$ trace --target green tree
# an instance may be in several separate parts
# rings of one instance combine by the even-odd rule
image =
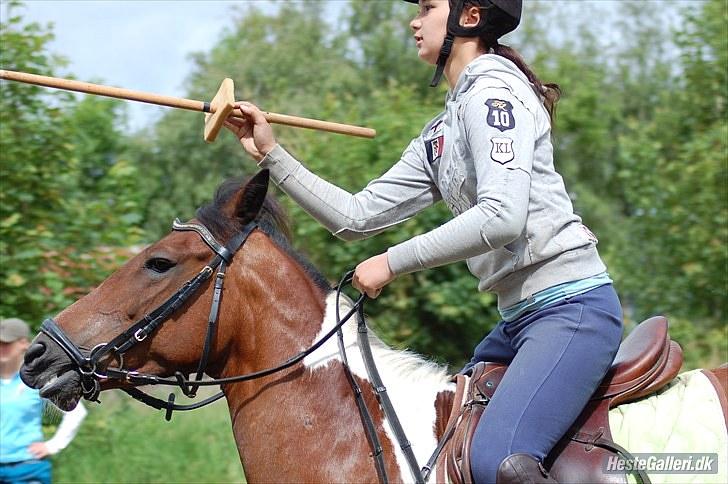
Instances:
[[[623,240],[615,249],[622,255],[617,259],[623,279],[638,318],[658,312],[673,316],[686,341],[696,340],[694,348],[705,356],[712,353],[699,347],[720,347],[719,355],[712,351],[714,362],[724,361],[727,356],[725,335],[728,252],[728,195],[726,189],[728,178],[728,127],[726,123],[726,104],[728,60],[728,6],[722,0],[712,0],[698,4],[691,4],[683,26],[675,33],[680,56],[679,68],[669,79],[668,85],[658,95],[661,102],[645,117],[630,116],[627,129],[620,139],[619,177],[627,204],[628,220]]]
[[[116,130],[114,120],[119,112],[119,103],[104,100],[86,99],[79,102],[70,94],[12,82],[1,82],[0,87],[0,255],[0,315],[22,317],[34,323],[66,306],[102,279],[119,261],[114,252],[90,254],[103,246],[126,246],[139,240],[138,193],[134,188],[135,166],[119,157],[123,147],[122,134]],[[21,16],[14,13],[23,6],[12,2],[7,21],[0,22],[0,65],[6,69],[52,75],[62,61],[48,52],[48,43],[52,38],[52,28],[24,22]]]

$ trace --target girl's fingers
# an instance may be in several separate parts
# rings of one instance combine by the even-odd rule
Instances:
[[[240,110],[243,114],[251,118],[255,124],[259,124],[267,121],[261,110],[253,104],[244,101],[240,101],[242,102],[237,103]]]

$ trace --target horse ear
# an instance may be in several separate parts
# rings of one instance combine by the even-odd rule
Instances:
[[[234,215],[240,220],[241,224],[245,224],[254,220],[258,215],[263,205],[267,193],[269,182],[269,170],[265,169],[259,172],[249,180],[239,193],[234,210]]]

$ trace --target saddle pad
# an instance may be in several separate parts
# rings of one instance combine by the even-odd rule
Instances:
[[[616,407],[609,412],[609,421],[614,441],[633,453],[718,453],[718,474],[675,474],[647,473],[653,483],[719,483],[724,484],[728,482],[728,436],[719,399],[711,382],[699,369],[680,374],[666,387],[650,397]],[[636,482],[634,475],[629,474],[630,482]]]

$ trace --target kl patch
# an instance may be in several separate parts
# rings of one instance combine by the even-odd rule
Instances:
[[[491,154],[491,158],[498,163],[505,164],[513,160],[515,156],[513,150],[513,141],[511,138],[503,137],[494,137],[490,140],[492,145]]]
[[[487,117],[487,124],[501,131],[501,132],[515,128],[515,120],[512,112],[513,106],[510,102],[498,99],[488,99],[485,103],[489,109]]]

